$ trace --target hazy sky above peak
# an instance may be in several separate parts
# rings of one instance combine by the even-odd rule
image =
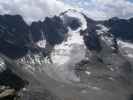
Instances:
[[[88,17],[99,20],[106,19],[116,16],[117,17],[126,18],[133,17],[133,0],[0,0],[0,14],[17,14],[22,15],[24,19],[28,22],[34,21],[35,20],[39,20],[43,19],[47,16],[52,16],[66,10],[70,8],[75,9],[77,9],[87,14],[88,16]]]
[[[118,17],[125,18],[133,17],[133,0],[63,0],[68,3],[69,3],[74,6],[76,6],[80,8],[84,9],[84,10],[88,15],[89,16],[95,19],[105,19],[116,16]]]

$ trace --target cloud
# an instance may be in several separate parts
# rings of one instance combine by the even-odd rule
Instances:
[[[116,16],[116,17],[125,18],[133,17],[133,2],[131,2],[127,0],[0,0],[0,14],[17,14],[22,15],[25,20],[29,23],[33,21],[41,20],[48,16],[52,16],[56,14],[56,15],[63,11],[64,11],[70,8],[74,8],[83,12],[87,14],[88,16],[88,17],[99,20],[104,19],[108,19],[108,18]]]
[[[81,10],[85,12],[89,17],[100,20],[103,19],[107,19],[111,17],[115,17],[126,18],[133,17],[133,2],[132,2],[128,0],[78,0],[79,1],[78,6],[82,8]],[[76,0],[72,0],[75,1],[76,1]]]
[[[23,16],[25,20],[29,23],[33,21],[35,21],[43,19],[48,16],[52,16],[56,14],[58,14],[63,11],[69,8],[72,8],[68,5],[67,5],[61,1],[57,0],[0,0],[0,14],[18,14]]]

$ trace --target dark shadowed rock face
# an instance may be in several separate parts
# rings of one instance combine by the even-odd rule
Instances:
[[[63,21],[58,17],[56,16],[51,19],[52,18],[46,18],[44,22],[43,23],[43,29],[45,33],[46,39],[51,45],[59,44],[60,43],[64,40],[65,36],[65,34],[66,34],[68,30],[67,31],[67,27],[65,27],[65,24],[64,26]]]
[[[72,21],[68,23],[68,27],[69,25],[71,29],[75,30],[82,25],[81,24],[78,20],[79,19],[73,19]]]
[[[8,43],[4,41],[3,41],[1,42],[0,43],[0,52],[11,58],[15,59],[25,56],[26,52],[27,54],[28,49],[26,47],[18,45],[19,46],[12,44]]]
[[[102,47],[101,46],[99,38],[97,34],[96,33],[96,27],[93,29],[89,29],[89,28],[85,31],[87,31],[87,35],[84,36],[84,41],[86,45],[89,50],[93,50],[100,51]]]
[[[4,30],[3,38],[2,36],[3,41],[9,42],[9,43],[11,42],[12,44],[19,45],[24,45],[28,40],[27,34],[29,30],[28,31],[29,27],[28,26],[24,21],[21,16],[17,15],[12,16],[10,15],[3,15],[5,16],[0,16],[0,29],[1,29],[0,31],[3,32]]]
[[[0,73],[0,85],[7,86],[11,87],[9,88],[13,88],[17,90],[18,90],[22,88],[26,85],[26,81],[23,80],[15,74],[13,73],[12,72],[10,69],[6,69],[4,72]]]
[[[43,30],[42,26],[42,22],[38,21],[40,22],[33,22],[30,27],[30,33],[31,31],[33,41],[36,42],[40,40],[42,40],[42,34]]]
[[[86,17],[87,24],[87,28],[85,32],[86,33],[84,37],[84,40],[86,45],[88,49],[93,50],[100,51],[102,48],[100,44],[99,36],[97,34],[96,30],[100,29],[99,28],[98,26],[97,28],[97,22],[91,19],[84,15],[85,19]]]
[[[1,14],[0,19],[0,52],[11,58],[16,59],[22,57],[27,54],[27,51],[31,49],[37,48],[33,44],[39,41],[44,39],[45,38],[49,44],[53,45],[61,43],[64,40],[65,36],[66,32],[67,34],[67,29],[60,18],[56,16],[52,18],[46,18],[44,22],[34,22],[29,26],[25,23],[21,16],[17,15],[6,15],[2,16]],[[43,38],[42,39],[42,34],[45,37]]]
[[[130,96],[128,100],[133,100],[133,94],[131,95]]]
[[[132,18],[127,20],[125,19],[120,19],[115,17],[115,18],[110,19],[104,22],[105,25],[110,28],[109,32],[111,32],[115,37],[120,38],[124,40],[127,40],[133,42],[133,20],[132,22],[133,19]]]
[[[24,56],[27,51],[27,49],[23,46],[29,41],[28,38],[28,31],[29,27],[24,21],[21,16],[17,15],[12,15],[14,16],[8,15],[3,15],[5,16],[0,16],[0,52],[1,52],[8,56],[12,58],[15,58]]]

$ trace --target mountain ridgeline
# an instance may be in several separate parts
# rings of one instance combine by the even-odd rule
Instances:
[[[11,58],[16,59],[20,58],[27,54],[28,50],[36,51],[39,49],[37,48],[44,49],[33,44],[36,44],[38,41],[43,40],[42,35],[43,35],[46,40],[48,45],[55,46],[53,45],[59,44],[63,42],[67,36],[68,28],[69,27],[74,30],[79,29],[77,28],[81,26],[81,22],[78,19],[70,17],[68,21],[67,19],[67,23],[64,23],[60,16],[55,16],[51,18],[46,17],[44,21],[32,22],[32,24],[31,25],[27,25],[26,23],[20,15],[0,15],[0,52],[6,55]],[[133,42],[133,20],[132,18],[127,20],[125,19],[113,18],[108,20],[102,21],[96,21],[92,19],[89,18],[83,14],[87,22],[87,29],[83,30],[81,30],[81,34],[84,35],[84,41],[89,50],[93,50],[100,51],[102,48],[99,41],[99,37],[96,33],[96,29],[97,31],[99,29],[98,24],[101,24],[109,28],[108,32],[114,36],[115,38],[119,38],[125,40]]]

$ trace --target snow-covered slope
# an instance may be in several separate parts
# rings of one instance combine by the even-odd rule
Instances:
[[[122,55],[127,59],[128,59],[128,60],[133,66],[133,61],[132,63],[133,59],[133,43],[125,41],[119,40],[118,41],[119,49]]]
[[[87,49],[85,45],[83,36],[80,32],[81,30],[85,30],[87,28],[87,24],[86,20],[83,15],[77,12],[70,11],[68,12],[67,12],[63,15],[60,16],[63,21],[64,24],[68,24],[65,22],[68,22],[74,19],[78,19],[78,21],[82,24],[75,30],[71,29],[71,27],[67,25],[68,31],[68,32],[64,41],[60,44],[58,44],[54,46],[52,51],[50,55],[51,60],[54,65],[55,63],[55,66],[52,66],[51,71],[53,68],[54,72],[54,73],[58,74],[59,76],[56,77],[61,77],[64,81],[64,79],[74,81],[79,81],[78,77],[74,74],[74,68],[73,66],[81,61],[86,59],[86,51]],[[55,76],[54,79],[56,79]],[[48,72],[47,70],[46,72]]]

